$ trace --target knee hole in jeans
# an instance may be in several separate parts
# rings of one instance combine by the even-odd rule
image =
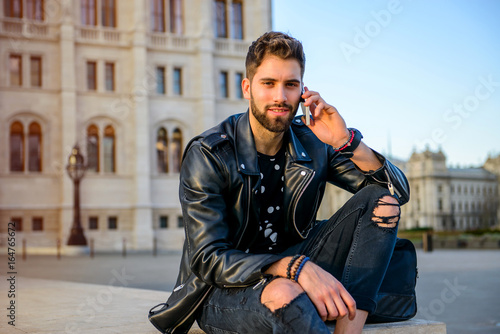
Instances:
[[[400,207],[398,202],[393,196],[386,195],[381,198],[377,199],[376,206],[372,214],[372,221],[376,223],[378,226],[388,228],[395,228],[399,221],[401,212],[400,211]]]
[[[299,284],[285,278],[277,278],[272,281],[264,287],[261,296],[261,303],[268,308],[271,312],[275,313],[276,311],[285,307],[289,304],[302,293],[305,291],[299,286]]]

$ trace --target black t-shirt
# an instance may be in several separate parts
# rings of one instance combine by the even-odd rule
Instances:
[[[285,147],[284,145],[275,156],[270,156],[258,153],[258,159],[261,175],[261,188],[256,195],[259,201],[260,207],[259,233],[256,241],[249,251],[253,253],[278,253],[283,251],[286,247],[282,239],[284,234],[284,212],[283,208],[284,182],[285,152]]]

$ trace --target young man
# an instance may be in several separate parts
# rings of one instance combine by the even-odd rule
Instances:
[[[186,231],[186,238],[178,289],[186,289],[183,283],[194,274],[199,285],[210,286],[203,298],[198,298],[197,322],[208,333],[330,333],[324,321],[336,320],[335,333],[361,333],[368,314],[376,309],[374,298],[383,279],[395,244],[401,205],[409,200],[408,183],[402,172],[363,143],[358,130],[348,128],[335,107],[326,103],[319,93],[302,87],[305,59],[301,43],[286,34],[271,32],[263,35],[250,46],[246,62],[246,77],[242,84],[244,95],[249,101],[249,109],[245,114],[234,115],[191,141],[186,148],[180,173],[180,195]],[[327,181],[356,194],[328,221],[317,222],[315,218]],[[303,118],[295,117],[301,98],[310,109],[312,118],[309,126]]]

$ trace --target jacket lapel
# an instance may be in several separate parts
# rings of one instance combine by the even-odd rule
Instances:
[[[238,166],[238,172],[248,175],[260,175],[258,164],[257,155],[253,134],[250,127],[248,111],[238,118],[236,122],[234,133],[236,151],[236,155]]]

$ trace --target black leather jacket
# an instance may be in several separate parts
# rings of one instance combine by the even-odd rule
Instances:
[[[191,289],[197,289],[197,284],[224,287],[248,286],[257,283],[263,276],[262,269],[281,258],[281,256],[272,254],[246,254],[246,250],[257,235],[259,207],[254,194],[260,187],[260,176],[256,150],[247,112],[230,117],[217,126],[194,138],[186,147],[180,174],[180,194],[186,237],[176,291],[182,288],[189,276],[196,275],[195,284],[189,283]],[[284,202],[286,224],[285,229],[286,238],[293,242],[303,240],[316,222],[316,215],[327,181],[353,193],[367,185],[375,183],[392,189],[401,205],[409,201],[409,188],[407,180],[402,172],[379,154],[375,153],[384,166],[378,170],[368,173],[361,172],[350,160],[335,152],[332,147],[321,142],[297,116],[287,133]]]

